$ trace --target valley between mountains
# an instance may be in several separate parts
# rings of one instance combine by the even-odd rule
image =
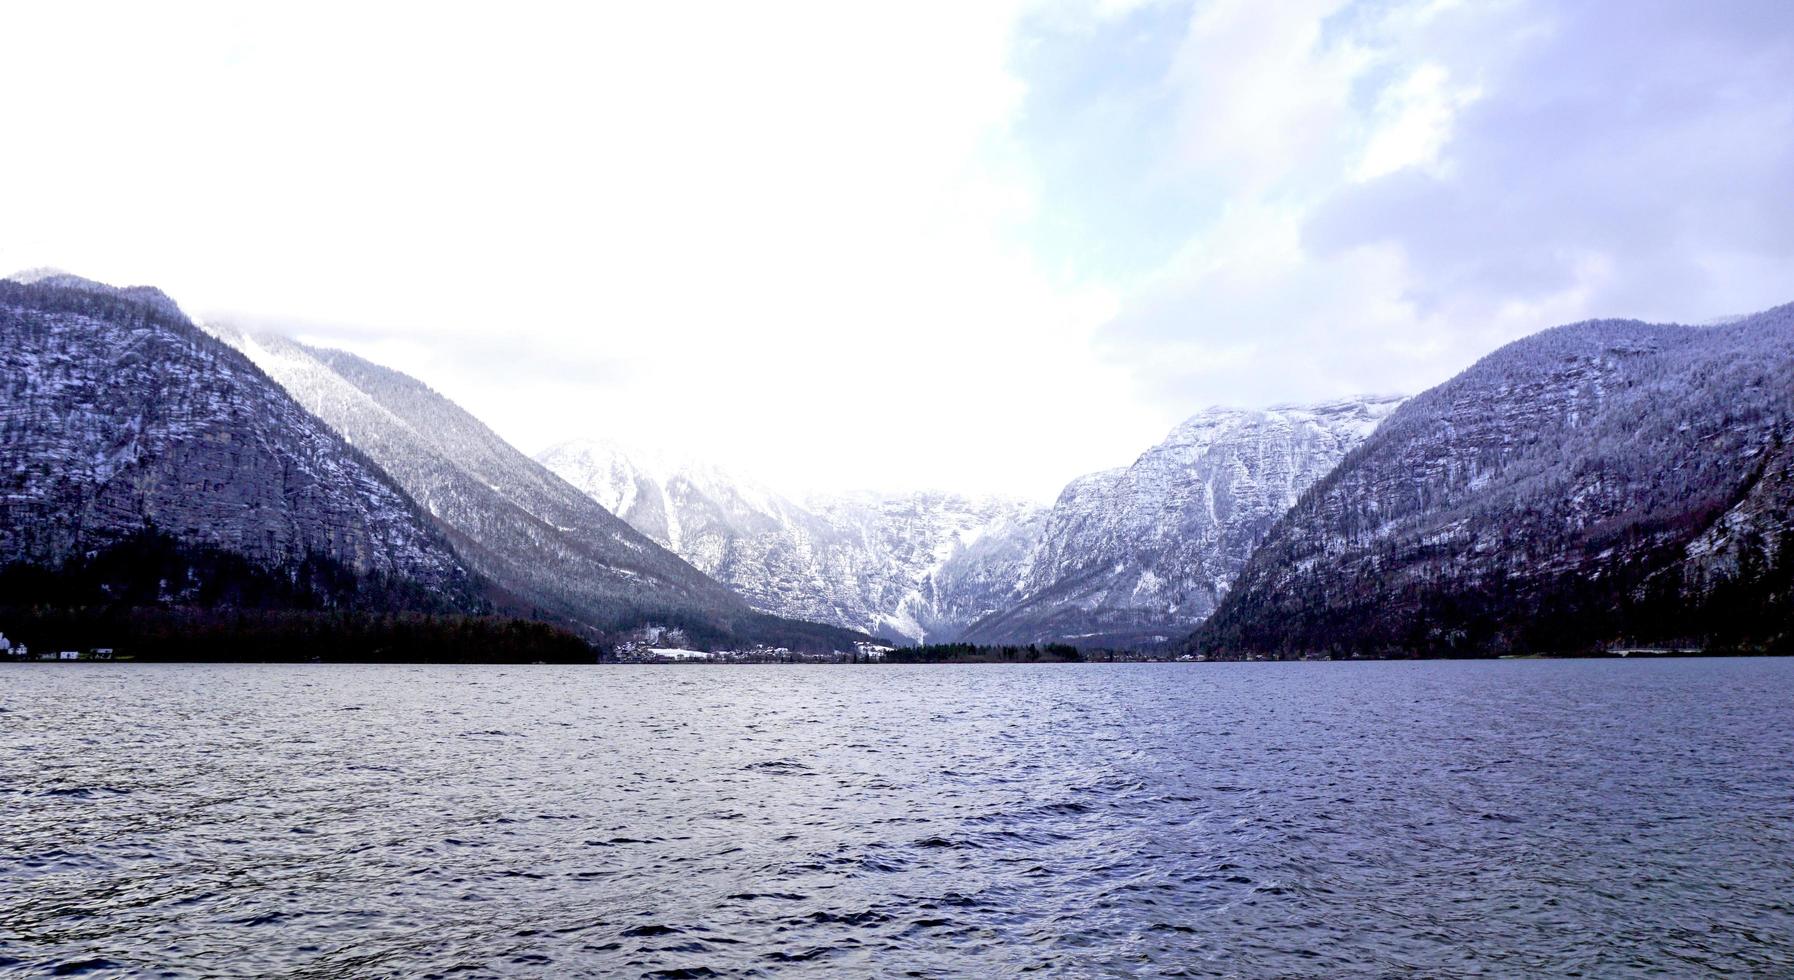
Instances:
[[[175,608],[253,605],[547,623],[602,649],[647,630],[672,630],[707,650],[757,645],[823,651],[867,643],[1055,644],[1226,657],[1484,655],[1661,645],[1783,651],[1790,643],[1790,533],[1794,519],[1794,306],[1702,328],[1611,320],[1557,327],[1501,348],[1445,384],[1416,396],[1371,395],[1265,408],[1213,407],[1196,413],[1125,466],[1076,478],[1051,502],[931,493],[862,493],[793,499],[670,450],[631,448],[629,432],[603,432],[528,457],[421,380],[345,353],[224,324],[194,325],[169,298],[148,287],[120,289],[62,274],[29,274],[0,282],[0,566],[57,602]],[[173,574],[149,583],[107,579],[107,554],[152,540]],[[251,599],[232,575],[259,582]]]

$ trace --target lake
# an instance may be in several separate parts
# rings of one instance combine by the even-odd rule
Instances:
[[[135,976],[824,975],[1597,975],[1794,972],[1794,660],[1709,660],[978,666],[635,667],[19,664],[0,669],[0,972]]]

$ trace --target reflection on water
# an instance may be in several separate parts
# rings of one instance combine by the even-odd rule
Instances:
[[[11,665],[0,672],[0,971],[102,975],[763,975],[793,973],[988,974],[1590,974],[1794,971],[1794,662],[1726,661],[930,667],[554,667]]]

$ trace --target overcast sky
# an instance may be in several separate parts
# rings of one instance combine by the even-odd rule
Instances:
[[[530,452],[577,435],[607,436],[718,462],[789,490],[934,487],[1048,498],[1077,473],[1126,463],[1181,418],[1214,403],[1259,406],[1367,391],[1413,392],[1443,380],[1501,343],[1557,323],[1599,315],[1699,321],[1794,301],[1794,2],[1342,2],[836,3],[347,5],[21,3],[8,9],[0,36],[0,272],[49,265],[119,284],[159,284],[191,312],[275,324],[417,374]]]

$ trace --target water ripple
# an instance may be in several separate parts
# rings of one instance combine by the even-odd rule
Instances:
[[[86,976],[383,976],[1166,975],[1202,976],[1794,974],[1794,661],[1723,661],[731,669],[46,665],[0,666],[0,881],[0,974]]]

